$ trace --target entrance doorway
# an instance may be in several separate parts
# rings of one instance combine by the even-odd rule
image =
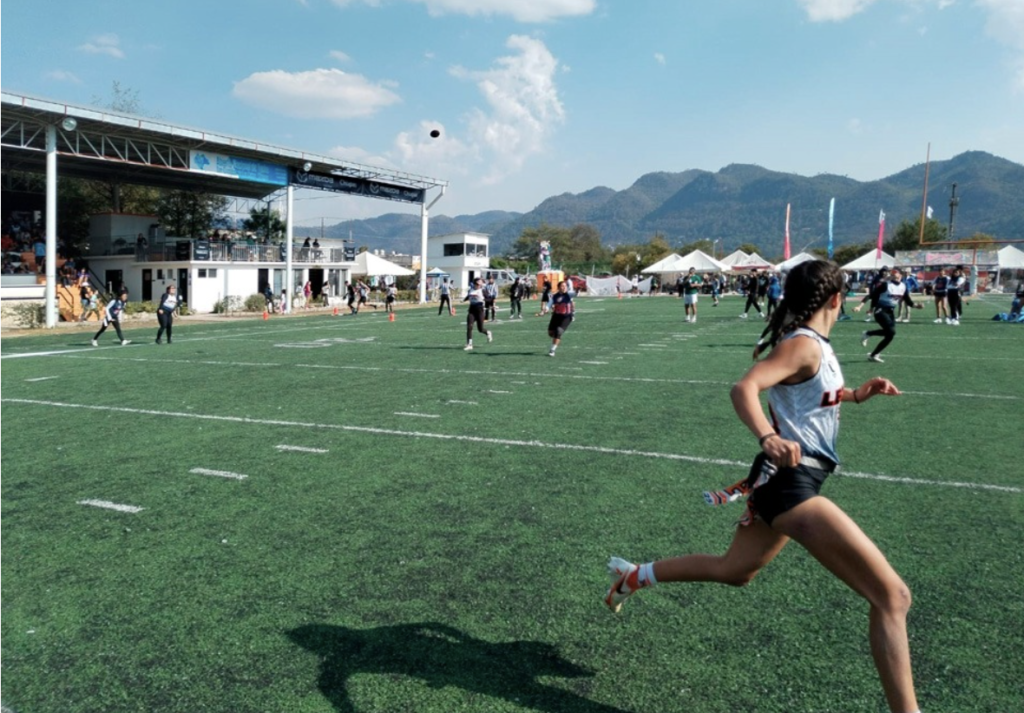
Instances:
[[[309,274],[308,278],[311,284],[311,300],[318,301],[321,299],[323,283],[324,283],[324,269],[320,268],[310,268],[308,272]]]
[[[189,270],[186,268],[178,268],[177,291],[181,301],[187,304],[189,297]]]
[[[153,270],[148,268],[142,270],[142,285],[141,300],[145,302],[152,301],[152,288]]]
[[[106,269],[104,276],[104,285],[106,290],[111,293],[116,294],[123,286],[123,270]]]

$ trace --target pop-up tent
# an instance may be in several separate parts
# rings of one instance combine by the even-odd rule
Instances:
[[[387,275],[394,276],[407,276],[414,275],[415,272],[402,266],[379,257],[371,253],[364,251],[357,256],[355,262],[357,266],[352,269],[352,275],[381,276]]]
[[[875,270],[883,267],[890,268],[896,266],[896,258],[882,251],[881,258],[876,257],[878,253],[877,249],[872,249],[858,258],[842,266],[841,269],[845,271],[856,271]]]
[[[820,259],[815,256],[804,252],[802,252],[779,264],[775,267],[779,271],[785,273],[803,262]]]
[[[998,268],[1001,270],[1017,270],[1024,269],[1024,252],[1011,244],[997,251],[998,257]]]
[[[733,266],[742,265],[745,260],[750,256],[744,251],[738,249],[720,260],[726,265]]]
[[[673,253],[659,260],[641,271],[642,273],[649,274],[661,272],[664,266],[681,258],[677,253]]]
[[[731,267],[699,250],[694,251],[674,261],[663,266],[657,272],[661,274],[672,273],[686,273],[692,268],[697,272],[725,272]],[[650,272],[649,268],[643,272]]]

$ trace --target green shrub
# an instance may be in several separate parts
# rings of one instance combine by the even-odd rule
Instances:
[[[265,296],[258,293],[255,293],[246,298],[244,304],[244,310],[248,312],[262,312],[266,306],[266,300]]]
[[[213,314],[228,314],[240,311],[244,308],[244,303],[241,297],[234,295],[230,295],[214,304]]]
[[[128,316],[139,314],[155,314],[158,308],[156,303],[152,302],[130,301],[125,305],[124,313]]]
[[[45,307],[43,303],[27,302],[12,306],[12,310],[19,325],[28,328],[37,328],[45,325]]]

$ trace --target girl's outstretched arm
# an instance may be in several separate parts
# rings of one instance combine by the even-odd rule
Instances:
[[[898,396],[902,394],[896,386],[889,380],[882,377],[874,377],[855,389],[845,389],[843,395],[843,401],[853,401],[856,403],[861,403],[876,395]]]

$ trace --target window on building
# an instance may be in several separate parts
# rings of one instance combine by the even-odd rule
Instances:
[[[198,270],[198,278],[205,278],[207,275],[207,269],[201,268],[199,269]]]
[[[487,257],[487,246],[483,244],[469,244],[466,246],[467,250],[466,255],[480,257]]]
[[[445,257],[452,256],[463,256],[465,246],[460,243],[457,244],[445,244],[443,253]]]

